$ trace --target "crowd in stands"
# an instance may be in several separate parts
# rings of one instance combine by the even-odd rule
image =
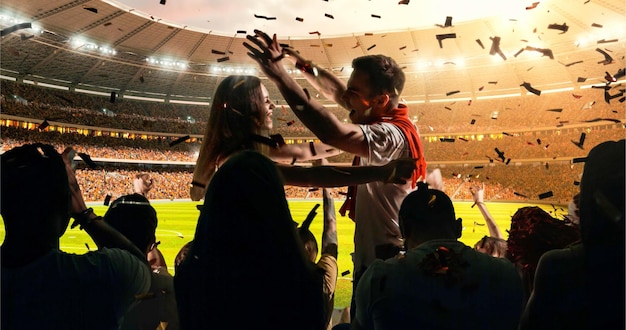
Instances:
[[[553,191],[553,196],[545,200],[553,202],[565,202],[576,192],[574,182],[579,181],[580,166],[563,160],[553,160],[518,163],[518,155],[522,154],[526,157],[549,158],[545,156],[539,157],[547,151],[534,140],[534,145],[526,144],[523,137],[513,137],[505,136],[497,141],[487,138],[481,141],[447,143],[438,141],[423,143],[428,159],[432,159],[430,168],[438,167],[442,170],[446,191],[455,200],[471,200],[465,189],[456,189],[466,181],[486,182],[487,197],[497,200],[513,200],[536,199],[539,194],[549,191]],[[199,147],[197,143],[183,143],[170,148],[164,141],[105,137],[92,137],[74,133],[43,132],[5,126],[2,130],[2,150],[5,151],[28,142],[51,142],[60,150],[70,146],[95,158],[147,161],[167,161],[194,162]],[[154,192],[157,199],[171,199],[188,198],[187,184],[191,181],[190,174],[193,169],[179,170],[173,167],[160,169],[158,176],[170,176],[161,182],[174,182],[181,183],[172,186],[172,190],[162,186],[163,191]],[[445,156],[446,149],[449,155],[458,152],[472,152],[475,158],[468,157],[463,159],[485,160],[485,165],[469,166],[462,163],[455,165],[439,165],[435,160],[448,160],[439,158],[435,155]],[[559,156],[583,157],[585,151],[576,147],[570,140],[575,138],[581,133],[573,132],[561,134],[558,138],[559,143],[550,142],[549,149],[559,150],[558,145],[571,152]],[[316,191],[310,192],[304,188],[292,187],[287,189],[288,198],[318,198],[322,196]],[[85,199],[90,200],[102,200],[107,193],[90,188],[85,190]],[[600,131],[609,134],[601,140],[618,139],[623,132],[622,127]],[[344,153],[329,159],[335,163],[346,163],[350,161],[351,155]],[[592,130],[588,135],[587,148],[600,142],[600,138]],[[508,165],[497,158],[496,146],[505,152],[505,156],[513,158]],[[111,192],[114,196],[119,196],[129,189],[122,189],[123,184],[111,185],[119,190]],[[99,187],[101,179],[94,182],[84,183],[86,187]],[[460,149],[469,143],[477,148]],[[152,171],[152,169],[136,169],[136,171]],[[81,170],[77,175],[79,179],[84,175]],[[486,156],[495,160],[491,164]]]
[[[591,88],[575,91],[543,94],[540,98],[530,95],[520,97],[476,100],[470,103],[462,102],[409,104],[409,113],[423,136],[431,134],[443,135],[463,132],[477,134],[515,129],[542,128],[554,128],[604,119],[621,120],[624,116],[624,107],[616,99],[609,104],[604,103],[602,89]],[[92,95],[0,80],[3,113],[34,119],[52,118],[56,121],[82,125],[140,131],[163,132],[182,134],[203,134],[208,116],[208,106],[128,100],[118,100],[112,104],[107,96]],[[274,117],[275,132],[286,137],[310,137],[314,136],[297,118],[283,100],[276,100],[277,108]],[[348,112],[329,103],[327,108],[341,120],[348,121]],[[271,95],[280,95],[273,85],[267,85]],[[298,80],[306,87],[313,90],[306,82]],[[112,115],[108,115],[101,109],[107,109]],[[532,108],[533,116],[527,116]],[[320,95],[313,96],[323,101]]]
[[[130,160],[160,161],[193,162],[199,149],[199,143],[182,143],[170,147],[167,139],[153,139],[149,140],[138,138],[119,138],[104,136],[88,136],[77,133],[61,133],[53,131],[41,131],[10,127],[2,127],[2,138],[3,150],[28,142],[52,142],[56,145],[63,146],[74,146],[78,152],[84,152],[95,158],[123,159]]]
[[[589,148],[603,141],[620,139],[625,133],[623,126],[616,124],[607,124],[601,129],[597,127],[571,128],[558,131],[536,132],[521,134],[484,136],[479,140],[475,137],[455,137],[455,142],[442,142],[439,137],[422,137],[425,155],[430,162],[479,160],[500,162],[542,158],[549,159],[560,157],[582,157]],[[6,140],[35,141],[52,141],[63,144],[79,146],[87,150],[85,152],[95,157],[125,159],[136,159],[166,161],[177,161],[194,162],[200,145],[196,142],[187,142],[170,147],[171,138],[146,139],[138,138],[118,138],[106,136],[92,136],[75,133],[60,133],[52,131],[30,130],[12,127],[3,127],[2,132],[3,143],[10,143]],[[344,153],[330,158],[333,163],[347,163],[351,161],[352,155]],[[585,142],[582,149],[572,142],[579,141],[581,133],[585,133]],[[499,159],[495,147],[504,152],[505,160]]]

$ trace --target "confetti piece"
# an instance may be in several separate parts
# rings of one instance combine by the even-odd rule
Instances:
[[[492,40],[492,44],[489,53],[490,55],[494,55],[496,54],[500,55],[503,60],[504,60],[508,59],[506,57],[500,48],[500,45],[501,37],[497,36],[493,37],[490,37],[490,40]]]
[[[619,40],[617,39],[610,39],[608,40],[606,39],[602,39],[597,41],[597,44],[601,44],[608,43],[616,42]]]
[[[341,276],[346,276],[350,274],[350,270],[345,270],[347,271],[343,271],[341,274]]]
[[[367,48],[367,52],[368,51],[374,48],[375,46],[376,48],[376,44],[375,44],[371,45],[371,46]]]
[[[105,197],[103,204],[104,206],[108,206],[110,203],[112,196],[109,194],[108,193]]]
[[[184,142],[191,138],[190,137],[189,135],[185,135],[169,143],[169,147],[172,147],[183,142]]]
[[[276,17],[269,17],[267,16],[254,14],[254,17],[257,18],[269,20],[276,20]]]
[[[98,167],[98,166],[91,158],[88,154],[84,153],[77,153],[77,154],[90,168],[94,169]]]
[[[42,130],[48,127],[49,125],[49,121],[48,123],[47,119],[43,119],[45,120],[39,125],[38,124],[38,129],[41,130]]]
[[[309,144],[309,146],[312,156],[316,156],[317,154],[316,150],[315,149],[315,145],[313,141],[310,141]]]
[[[495,148],[494,149],[497,154],[498,154],[498,158],[499,158],[503,161],[505,161],[504,152],[499,150],[497,147]]]
[[[526,7],[525,9],[528,10],[535,9],[539,3],[540,2],[535,2],[531,5]]]
[[[532,93],[539,96],[541,93],[541,91],[537,89],[532,87],[530,83],[526,82],[524,82],[519,86],[522,86],[531,93]]]
[[[329,18],[334,19],[334,16],[330,14],[325,13],[324,16]]]
[[[596,63],[601,64],[607,65],[613,63],[613,58],[605,51],[599,48],[596,48],[596,51],[604,55],[604,60]]]
[[[456,38],[456,33],[450,33],[446,34],[437,34],[436,37],[437,40],[440,48],[443,48],[442,41],[446,39]]]
[[[572,141],[571,142],[579,148],[582,149],[584,149],[584,144],[586,137],[586,133],[584,132],[582,132],[579,138],[579,141],[570,140]]]
[[[551,197],[553,197],[553,192],[551,191],[547,191],[549,192],[542,193],[538,195],[539,200],[540,199],[543,199]]]
[[[559,24],[553,23],[555,24],[550,24],[548,25],[548,29],[553,29],[557,30],[562,31],[561,35],[562,34],[568,31],[569,27],[566,23],[560,24]]]

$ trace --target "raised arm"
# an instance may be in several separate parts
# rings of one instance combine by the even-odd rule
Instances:
[[[317,67],[310,61],[303,58],[298,51],[290,47],[285,47],[281,50],[285,55],[285,59],[289,60],[296,68],[302,72],[305,79],[329,100],[331,100],[335,102],[343,108],[347,110],[347,107],[345,103],[341,98],[347,88],[345,83],[332,73],[325,69]]]
[[[402,158],[391,162],[382,166],[316,166],[310,167],[294,166],[277,163],[277,167],[281,173],[287,185],[310,187],[335,187],[348,186],[377,181],[382,181],[388,183],[404,184],[408,180],[410,180],[412,173],[416,167],[414,159],[408,158]]]
[[[497,225],[494,219],[488,210],[484,202],[484,182],[481,186],[476,185],[469,188],[473,198],[474,202],[473,206],[477,206],[484,218],[488,227],[490,237],[505,239],[501,231]]]
[[[329,190],[325,188],[322,189],[323,199],[323,205],[324,217],[323,230],[321,242],[321,253],[330,255],[337,259],[338,255],[338,242],[336,222],[336,214],[334,204],[334,200],[330,194]]]
[[[135,245],[124,236],[116,230],[103,221],[101,217],[96,215],[91,208],[87,208],[73,170],[72,171],[71,162],[74,157],[75,151],[69,147],[64,150],[62,155],[65,163],[72,200],[72,216],[75,220],[71,227],[78,225],[87,232],[99,248],[107,247],[108,248],[119,248],[128,251],[139,258],[143,262],[148,265],[146,257]]]

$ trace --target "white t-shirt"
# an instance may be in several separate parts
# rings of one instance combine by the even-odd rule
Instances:
[[[385,183],[378,181],[366,184],[358,185],[355,210],[355,228],[354,243],[355,247],[354,260],[355,270],[359,270],[362,266],[369,266],[375,259],[375,249],[377,245],[392,244],[398,247],[402,246],[401,235],[398,222],[398,214],[402,201],[412,189],[410,181],[403,185]],[[361,157],[360,164],[364,166],[371,165],[377,166],[384,165],[396,159],[403,157],[409,157],[410,152],[406,138],[398,127],[390,123],[378,123],[370,125],[360,125],[369,146],[369,157]]]
[[[71,254],[56,250],[52,250],[44,256],[24,267],[15,269],[1,268],[2,288],[1,293],[2,329],[119,329],[121,319],[130,306],[135,303],[135,296],[148,292],[151,283],[149,266],[125,250],[104,248],[99,250],[81,255]]]

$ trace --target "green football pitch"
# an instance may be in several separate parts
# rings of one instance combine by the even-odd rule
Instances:
[[[157,240],[161,242],[159,248],[163,254],[171,273],[175,273],[173,268],[175,256],[183,245],[193,239],[197,220],[199,213],[196,207],[199,203],[188,201],[153,201],[152,203],[157,212],[159,222],[156,234]],[[337,214],[337,226],[339,245],[338,268],[339,272],[335,300],[335,308],[349,307],[352,290],[352,260],[354,223],[347,217],[343,217]],[[478,208],[471,208],[472,202],[454,202],[456,216],[463,219],[464,230],[460,240],[469,246],[473,246],[479,239],[488,234],[488,230]],[[507,231],[510,227],[510,219],[517,209],[524,206],[538,206],[549,212],[555,217],[561,219],[566,212],[566,207],[559,206],[519,203],[488,203],[488,208],[506,237]],[[61,250],[71,253],[81,254],[97,248],[89,236],[78,228],[68,229],[61,239]],[[299,223],[303,221],[316,203],[322,204],[321,200],[308,199],[306,200],[290,200],[289,204],[293,219]],[[317,215],[310,228],[320,243],[323,220],[322,208],[320,207]],[[91,204],[97,214],[104,215],[107,206]],[[4,225],[0,229],[0,238],[4,241]],[[342,201],[336,200],[336,211],[341,205]]]

